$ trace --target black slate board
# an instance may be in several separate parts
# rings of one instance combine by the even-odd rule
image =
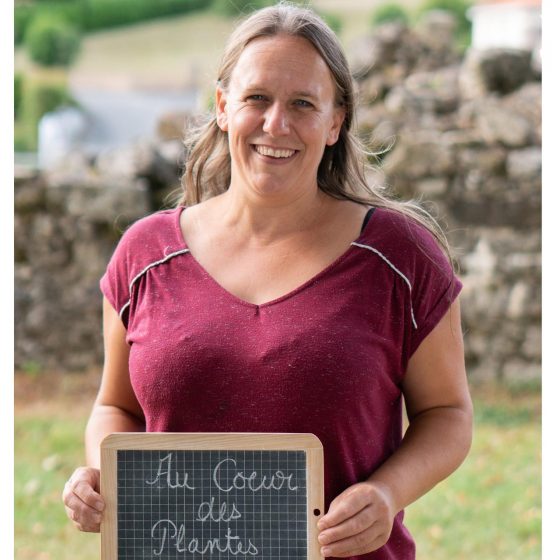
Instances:
[[[255,558],[266,560],[299,560],[307,558],[307,519],[306,452],[299,450],[134,450],[117,450],[117,536],[119,560],[224,559]]]

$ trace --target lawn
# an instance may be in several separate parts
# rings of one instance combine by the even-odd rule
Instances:
[[[536,560],[541,557],[540,460],[540,395],[537,390],[523,392],[478,388],[474,390],[476,414],[476,434],[471,454],[459,471],[407,510],[406,522],[417,540],[418,560],[458,560],[465,559]],[[15,560],[99,560],[99,536],[77,532],[66,519],[60,496],[65,481],[75,467],[83,462],[82,438],[87,415],[95,394],[97,375],[48,376],[47,383],[40,377],[18,374],[16,378],[15,463]]]

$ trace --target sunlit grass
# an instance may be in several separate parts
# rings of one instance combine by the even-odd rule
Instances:
[[[418,560],[434,560],[486,558],[537,560],[541,557],[541,543],[540,424],[528,414],[513,415],[511,424],[489,405],[485,404],[483,415],[477,414],[476,430],[472,450],[464,465],[451,477],[407,510],[407,524],[416,538],[418,549]],[[498,422],[491,421],[493,416],[501,418]]]
[[[15,556],[17,560],[68,560],[72,559],[91,560],[99,558],[99,536],[79,534],[67,520],[61,500],[61,494],[65,482],[75,467],[83,463],[82,441],[86,415],[74,419],[64,407],[56,408],[56,402],[52,405],[37,413],[22,411],[16,416],[15,437],[15,479],[14,483],[15,501]]]

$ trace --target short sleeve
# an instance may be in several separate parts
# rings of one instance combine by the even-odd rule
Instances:
[[[462,284],[455,274],[447,256],[433,235],[421,226],[414,226],[411,230],[416,247],[412,274],[411,289],[411,299],[413,322],[408,349],[408,359],[412,356],[421,343],[440,321],[448,310],[462,289]]]
[[[135,297],[133,286],[150,268],[167,260],[174,255],[188,251],[184,244],[179,224],[179,218],[183,207],[177,207],[176,209],[160,211],[142,218],[133,223],[123,234],[108,264],[106,271],[100,281],[100,288],[103,294],[122,319],[124,325],[128,329],[129,322],[133,320],[132,301]]]
[[[130,236],[128,230],[121,238],[109,262],[106,270],[100,281],[100,290],[121,318],[125,326],[128,327],[128,315],[127,311],[130,301],[130,276],[131,272],[130,261]]]

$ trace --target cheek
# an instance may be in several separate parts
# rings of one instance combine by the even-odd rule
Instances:
[[[252,132],[259,124],[260,117],[259,113],[248,107],[243,107],[233,110],[229,119],[229,123],[230,133],[242,135]]]
[[[323,150],[329,137],[329,129],[324,119],[318,117],[311,119],[301,128],[302,132],[308,140],[316,146],[318,150]]]

